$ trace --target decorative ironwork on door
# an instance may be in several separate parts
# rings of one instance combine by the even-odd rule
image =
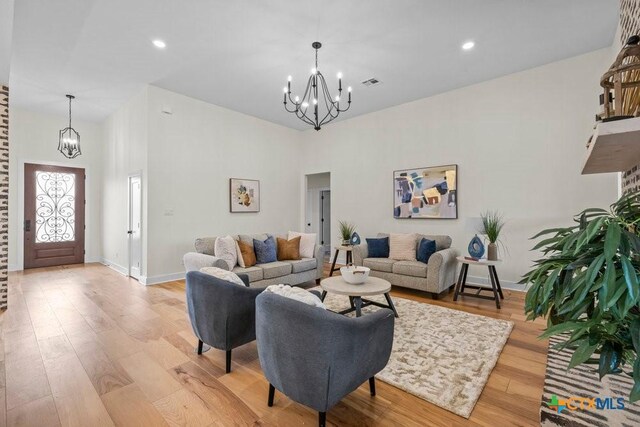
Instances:
[[[36,215],[35,220],[36,226],[35,243],[66,242],[75,241],[75,194],[76,186],[75,180],[76,176],[72,173],[65,173],[41,171],[36,171]]]

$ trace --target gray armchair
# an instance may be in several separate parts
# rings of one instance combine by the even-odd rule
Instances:
[[[256,297],[256,333],[260,364],[269,383],[268,405],[272,406],[276,388],[294,401],[319,411],[319,426],[325,426],[326,412],[343,398],[368,380],[370,385],[371,396],[375,395],[375,375],[387,365],[392,348],[394,324],[394,314],[386,308],[358,318],[351,318],[274,294],[265,292]]]
[[[232,349],[256,340],[255,323],[255,299],[264,290],[260,288],[250,288],[248,276],[243,274],[239,275],[246,287],[219,279],[213,276],[197,271],[189,271],[186,276],[186,297],[189,316],[194,333],[199,338],[198,349],[198,354],[202,354],[203,342],[217,349],[226,351],[226,373],[231,371],[231,353]]]

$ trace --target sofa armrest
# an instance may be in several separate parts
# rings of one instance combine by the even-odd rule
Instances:
[[[229,270],[228,265],[225,261],[220,258],[213,256],[194,252],[190,252],[184,255],[183,260],[184,265],[187,272],[192,271],[198,271],[204,267],[216,267],[221,268],[225,270]]]
[[[363,260],[368,257],[368,248],[366,243],[362,243],[354,246],[352,250],[353,256],[353,263],[357,266],[362,266],[363,264]]]
[[[455,281],[455,276],[457,265],[456,259],[459,253],[456,249],[452,248],[442,250],[438,251],[429,258],[427,265],[427,291],[435,293],[439,293],[450,287]]]
[[[317,265],[316,266],[316,279],[318,279],[322,278],[323,273],[324,261],[323,246],[319,245],[316,245],[314,251],[314,257],[316,260]]]

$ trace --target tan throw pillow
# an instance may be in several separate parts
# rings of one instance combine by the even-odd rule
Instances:
[[[300,260],[300,243],[301,237],[299,236],[290,240],[286,240],[281,238],[277,238],[277,258],[279,261],[288,260]]]
[[[398,261],[416,261],[416,234],[392,234],[389,235],[389,258]]]
[[[314,258],[315,254],[315,248],[317,239],[317,235],[314,233],[304,233],[289,231],[287,239],[292,239],[296,237],[300,236],[300,258]]]
[[[240,240],[241,241],[237,241],[238,248],[239,252],[238,259],[240,266],[246,268],[256,265],[256,257],[253,246],[252,244],[249,244]],[[242,260],[242,264],[240,264],[240,260]]]

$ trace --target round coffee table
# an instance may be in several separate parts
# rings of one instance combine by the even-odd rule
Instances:
[[[351,308],[338,313],[345,314],[355,311],[358,318],[362,315],[361,311],[363,307],[373,305],[384,308],[388,308],[392,310],[396,318],[399,317],[389,293],[391,289],[391,284],[386,280],[374,277],[368,277],[364,283],[355,285],[347,283],[341,276],[325,278],[319,283],[323,291],[320,299],[324,301],[327,293],[333,293],[339,295],[344,295],[349,297]],[[388,305],[362,298],[362,297],[367,296],[381,295],[380,294],[384,295]]]

